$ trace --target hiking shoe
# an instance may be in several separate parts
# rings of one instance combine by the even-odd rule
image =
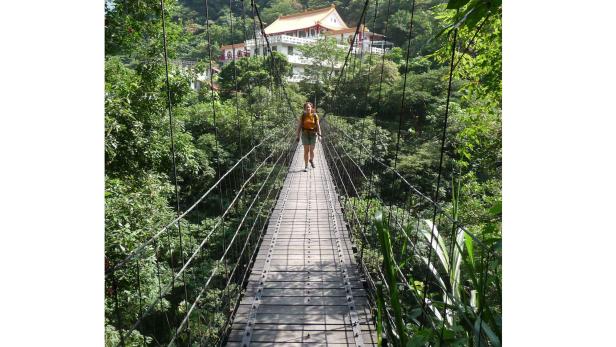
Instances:
[[[308,167],[306,166],[303,171],[306,172],[308,171]]]
[[[314,167],[315,169],[315,166],[312,160],[309,161],[313,169]]]

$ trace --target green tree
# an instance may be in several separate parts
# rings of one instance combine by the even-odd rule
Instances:
[[[272,23],[280,16],[286,15],[303,11],[303,7],[301,3],[295,0],[275,0],[270,2],[269,6],[263,9],[261,12],[262,19],[265,23],[270,24]]]
[[[343,64],[345,52],[342,48],[338,46],[336,40],[331,38],[325,38],[306,45],[297,47],[302,56],[310,60],[311,65],[305,67],[304,73],[307,78],[300,83],[301,90],[307,95],[309,99],[316,99],[320,100],[332,95],[332,90],[337,79],[337,75]],[[323,107],[329,103],[319,103]],[[328,112],[333,110],[325,110]]]

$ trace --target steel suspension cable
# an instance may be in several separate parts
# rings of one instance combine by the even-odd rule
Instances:
[[[378,121],[379,115],[381,111],[381,101],[383,78],[384,73],[385,55],[383,51],[381,64],[378,93],[377,102],[377,111],[375,115],[374,122],[374,129],[372,145],[372,154],[370,163],[371,171],[367,189],[368,189],[368,192],[372,192],[373,186],[374,171],[373,170],[374,164],[373,159],[375,155],[376,149],[376,141],[378,125]],[[383,40],[386,40],[388,31],[388,25],[390,14],[391,0],[388,0],[387,5],[387,10],[385,18]],[[366,209],[364,219],[365,220],[364,224],[367,224],[368,220],[368,214],[371,206],[371,202],[369,199]],[[376,12],[373,21],[373,28],[375,25],[377,15]],[[365,148],[362,144],[361,148]],[[377,195],[375,190],[374,194]]]
[[[129,261],[144,251],[146,247],[159,237],[172,226],[178,222],[189,213],[195,209],[197,205],[201,203],[213,190],[218,187],[225,178],[244,160],[258,148],[277,135],[277,133],[272,133],[265,138],[258,144],[255,146],[241,158],[230,168],[198,199],[185,211],[166,225],[160,230],[146,241],[130,252],[128,256],[107,271],[105,276],[107,276],[125,265]]]
[[[253,5],[253,8],[259,22],[260,29],[262,37],[264,37],[266,42],[267,50],[270,56],[270,62],[272,71],[277,66],[276,73],[273,74],[277,78],[285,98],[288,107],[291,115],[293,112],[293,108],[290,100],[286,90],[284,81],[282,78],[283,76],[281,71],[279,71],[280,67],[274,64],[274,57],[268,37],[268,36],[265,32],[264,24],[261,18],[259,10],[254,1],[255,0],[251,0]]]
[[[414,250],[418,242],[413,242],[404,229],[404,227],[397,220],[396,223],[406,238],[408,242],[413,245],[413,250],[410,254],[414,254]],[[412,286],[406,279],[397,261],[393,259],[399,274],[401,275],[405,283],[408,288],[413,290],[415,289],[414,285]],[[448,290],[444,284],[437,282],[437,287],[445,293],[447,293]],[[440,316],[436,308],[431,305],[430,304],[429,308],[435,315]],[[461,305],[462,304],[455,299],[456,298],[452,296],[448,298],[451,299],[453,303]],[[426,265],[434,271],[434,268],[424,259],[422,259]],[[356,162],[351,159],[351,160],[363,174],[364,178],[366,177],[361,170]],[[460,246],[455,243],[454,246],[457,247],[459,252],[463,252]],[[466,317],[462,317],[468,322],[466,323],[473,324]],[[428,313],[427,312],[424,307],[420,307],[424,313]],[[345,151],[345,155],[351,158],[348,154],[344,149],[344,147],[341,148]],[[421,300],[413,294],[418,302]],[[335,147],[332,147],[337,154]],[[427,299],[423,301],[427,303]],[[339,157],[341,155],[335,154]],[[433,322],[432,324],[433,328],[434,326]],[[385,207],[389,209],[386,205]],[[355,216],[356,220],[358,218]],[[419,218],[417,221],[419,222]]]
[[[410,289],[415,290],[414,285],[411,285],[406,278],[403,273],[398,262],[394,258],[393,260],[398,272],[403,279],[406,286]],[[408,242],[412,244],[415,249],[417,242],[412,241],[404,229],[403,225],[398,221],[396,221],[397,226],[402,232]],[[443,284],[437,283],[437,287],[445,292],[448,290]],[[354,165],[359,169],[362,174],[364,178],[367,178],[357,163],[351,159]],[[436,309],[430,304],[429,309],[437,315],[440,315]],[[336,154],[337,158],[341,158],[340,154],[337,153],[336,149],[332,145],[332,148]],[[344,170],[349,178],[348,170],[344,168],[344,164],[342,164]],[[413,294],[418,302],[420,302],[420,300],[413,291]],[[424,313],[428,313],[424,307],[420,307]],[[455,298],[451,297],[454,303],[458,303]],[[346,151],[345,152],[345,156],[351,158]],[[386,209],[391,210],[391,207],[385,206]],[[357,195],[358,193],[354,186],[353,187]],[[355,219],[359,222],[356,215],[355,214]],[[429,267],[431,265],[424,260]],[[336,170],[339,174],[339,172],[336,166]],[[459,252],[461,250],[458,245]],[[414,255],[414,251],[410,253]],[[471,323],[471,322],[467,320],[467,323]],[[383,204],[385,203],[379,199]],[[328,152],[330,151],[328,148]]]
[[[365,16],[369,1],[370,0],[366,0],[363,7],[362,12],[355,31],[350,45],[346,55],[344,64],[343,65],[339,76],[338,81],[334,90],[338,90],[339,85],[340,83],[340,79],[342,75],[343,74],[348,61],[349,56],[353,48],[353,46],[356,41],[357,35],[359,31],[361,23],[362,23],[362,18]],[[331,75],[330,73],[330,77],[331,79]]]
[[[410,50],[412,35],[413,23],[415,8],[415,0],[413,0],[411,7],[411,16],[409,26],[406,55],[405,66],[405,70],[402,91],[401,105],[400,109],[398,127],[397,137],[394,162],[394,171],[397,167],[397,164],[399,152],[401,134],[402,122],[402,117],[404,110],[405,104],[406,90],[407,78],[409,70],[408,68],[408,64],[410,56]],[[392,177],[392,187],[395,183],[395,174]],[[391,217],[391,208],[390,213],[388,219],[392,218]]]
[[[438,203],[438,199],[441,180],[443,162],[444,156],[446,136],[447,127],[448,123],[449,107],[452,87],[453,71],[455,56],[455,52],[457,40],[457,28],[454,31],[453,37],[450,67],[448,83],[448,87],[444,120],[443,131],[442,131],[440,155],[436,189],[435,190],[434,200],[435,204],[432,221],[432,228],[430,245],[432,243],[434,236],[434,229],[436,220],[437,212],[436,204]],[[424,293],[424,301],[429,287],[427,280],[427,272],[424,283],[426,287]],[[432,247],[430,247],[428,258],[430,264],[432,258]]]
[[[389,289],[389,285],[388,285],[384,275],[380,269],[378,271],[381,280],[387,288],[388,291]],[[333,161],[334,166],[341,182],[343,182],[344,181],[341,176],[337,165],[335,161]],[[390,324],[393,324],[394,320],[390,312],[387,312],[389,320],[390,320]],[[353,215],[357,223],[358,221],[359,224],[359,220],[354,210],[353,211]],[[345,185],[343,183],[342,185],[345,190],[345,194],[348,196],[349,195]],[[368,242],[366,237],[365,234],[361,234],[364,238],[365,242],[369,243]],[[348,170],[345,169],[345,173],[346,172],[348,177],[350,178],[349,173],[348,175]],[[367,271],[366,274],[371,277],[370,273],[371,272]],[[396,262],[397,267],[401,274],[401,270],[399,270],[399,266]],[[335,147],[332,146],[332,148],[335,152]],[[328,151],[331,155],[331,153],[328,147]],[[341,161],[341,163],[344,169],[344,165]],[[340,158],[339,154],[337,154],[338,158]],[[363,269],[367,270],[366,268]],[[372,282],[374,283],[373,279]],[[395,263],[395,258],[394,261]]]
[[[262,190],[268,181],[274,170],[278,167],[278,169],[272,185],[269,190],[264,200],[262,201],[258,211],[256,212],[256,216],[248,233],[245,238],[245,241],[242,248],[228,281],[227,281],[226,286],[230,286],[231,279],[234,275],[240,263],[241,258],[243,255],[249,242],[256,225],[259,219],[259,216],[266,202],[268,201],[277,181],[283,166],[285,166],[287,162],[288,156],[284,160],[282,165],[277,165],[280,160],[293,144],[289,148],[281,153],[273,164],[272,168],[267,175],[243,217],[238,228],[242,225],[255,202],[259,197]],[[239,305],[240,301],[236,300],[235,308],[233,309],[233,313],[226,322],[222,332],[224,332],[236,310]],[[250,267],[246,266],[240,282],[242,286],[245,281],[246,276]],[[249,263],[256,253],[258,248],[255,247],[252,254],[249,258]],[[259,242],[263,236],[264,227],[260,229],[259,238]],[[271,208],[266,219],[267,220],[271,214]],[[242,293],[238,293],[239,296]]]
[[[247,216],[259,195],[266,181],[263,182],[259,191],[255,196],[250,206],[245,213],[232,238],[229,242],[229,245],[225,248],[223,253],[218,262],[224,262],[229,251],[232,245],[236,239]],[[191,308],[185,316],[170,342],[168,346],[171,346],[177,337],[177,336],[182,330],[184,326],[189,320],[190,315],[192,312],[198,301],[198,299],[196,299],[191,306]],[[267,157],[259,166],[255,171],[252,176],[254,176],[258,170],[264,163],[265,165],[266,160],[272,157],[274,153],[270,153]],[[208,286],[204,286],[201,290],[198,296],[199,299],[207,287]],[[231,276],[228,276],[228,280],[225,288],[228,288],[229,286]],[[212,277],[216,273],[217,269],[215,267],[212,273]],[[284,152],[278,157],[281,158]],[[270,173],[274,170],[272,169]]]
[[[162,296],[167,294],[173,287],[173,281],[178,279],[180,275],[184,273],[188,267],[196,258],[198,253],[200,253],[204,246],[213,234],[218,228],[235,203],[248,184],[255,176],[258,170],[266,161],[269,157],[264,160],[261,163],[244,183],[220,218],[211,229],[205,238],[201,242],[198,247],[186,261],[182,267],[177,273],[173,274],[171,279],[172,283],[168,284],[165,288],[161,290],[161,294],[158,299],[153,302],[145,311],[146,315],[152,310],[154,306],[162,300]],[[128,331],[129,333],[135,329],[141,322],[144,316],[142,316],[137,322],[133,324],[132,328]],[[291,133],[288,131],[287,135]]]
[[[172,160],[174,185],[176,204],[176,216],[180,216],[180,208],[179,191],[177,175],[176,155],[176,151],[174,139],[174,128],[172,112],[172,108],[171,93],[169,79],[167,44],[166,36],[165,13],[164,0],[160,0],[163,47],[163,53],[165,68],[165,83],[167,98],[167,107],[169,119],[169,123],[171,147],[171,154]],[[180,255],[183,265],[185,262],[182,238],[181,223],[178,223],[178,230]],[[185,300],[188,300],[188,295],[185,276],[182,277]],[[173,253],[171,253],[171,263],[173,263]],[[173,273],[173,267],[170,267],[170,268]]]
[[[447,122],[447,118],[449,103],[451,92],[451,84],[452,76],[451,76],[457,65],[461,61],[461,56],[458,60],[454,66],[455,46],[455,42],[452,46],[452,57],[450,69],[450,74],[448,90],[448,95],[446,109],[445,126],[443,132],[443,137],[441,147],[441,157],[439,165],[439,175],[437,187],[437,191],[436,191],[434,201],[431,200],[424,195],[417,191],[422,198],[425,198],[433,204],[435,211],[439,211],[444,214],[447,218],[451,220],[451,219],[438,205],[438,187],[440,184],[440,177],[442,173],[442,160],[444,149],[445,134],[446,130]],[[401,126],[399,124],[398,137],[396,147],[396,158],[394,162],[394,171],[396,175],[402,179],[402,181],[411,186],[406,179],[399,174],[396,169],[397,159],[399,147],[400,134],[400,130]],[[470,236],[481,245],[484,245],[476,237],[461,226],[457,220],[452,220],[453,225],[454,225],[453,229],[454,231],[458,225],[466,233]],[[472,44],[474,39],[485,21],[485,18],[484,20],[473,37],[470,41],[465,50]],[[427,291],[427,287],[425,292],[424,290],[424,300],[422,300],[422,311],[426,312],[425,311],[425,303],[426,305],[425,295]],[[458,248],[461,253],[462,251],[455,241],[454,237],[454,246],[451,250],[453,255],[454,247]],[[433,216],[432,226],[436,225],[436,216]],[[400,268],[397,263],[396,265],[400,274],[403,275]],[[407,68],[408,73],[408,59],[409,55],[407,50],[407,63],[406,61]],[[445,312],[445,316],[443,319],[443,324],[447,316],[447,312]],[[431,238],[433,239],[434,235],[434,232],[431,232]],[[428,263],[428,267],[430,267],[431,261],[431,257]],[[448,289],[441,287],[446,293]],[[375,140],[373,143],[376,141],[376,126],[375,129]],[[386,167],[388,167],[380,161],[378,162],[382,164]],[[409,199],[408,204],[410,207],[411,202]],[[433,312],[438,315],[438,310]],[[467,323],[470,323],[466,317],[463,318],[467,320]],[[411,242],[414,244],[413,248],[415,248],[416,243]],[[379,89],[379,102],[380,100],[380,91]],[[405,277],[404,279],[407,285],[408,284]],[[406,83],[406,73],[405,74],[405,85]],[[374,154],[370,157],[374,159]],[[410,47],[410,43],[407,48],[408,49]],[[360,171],[362,170],[356,165]],[[451,258],[453,262],[453,256],[449,258]],[[410,39],[410,32],[409,34],[409,41]],[[353,159],[347,155],[348,158]],[[343,162],[340,163],[344,166]],[[413,1],[413,7],[415,5]],[[403,91],[404,92],[406,88],[404,88]],[[427,283],[427,280],[423,282]],[[433,240],[431,240],[431,245]],[[431,307],[432,311],[434,309]],[[419,223],[419,220],[416,221]],[[404,100],[403,103],[404,106]]]
[[[420,197],[427,202],[432,205],[448,220],[456,225],[466,233],[470,237],[481,246],[485,246],[484,242],[481,241],[476,235],[469,231],[466,227],[462,225],[449,215],[435,202],[431,198],[427,196],[410,183],[408,181],[399,171],[395,170],[397,177],[403,182]],[[365,147],[355,139],[351,137],[343,131],[340,131],[339,134],[340,134],[359,146]],[[393,168],[377,158],[373,155],[373,160],[385,168],[389,170],[393,170]]]

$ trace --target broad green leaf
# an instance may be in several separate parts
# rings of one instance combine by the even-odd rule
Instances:
[[[496,347],[500,347],[501,345],[500,340],[496,334],[492,331],[485,320],[481,321],[481,316],[478,316],[475,322],[474,326],[475,338],[478,339],[480,334],[480,328],[481,326],[481,331],[486,335],[492,346]]]
[[[440,284],[441,288],[447,288],[444,281],[433,264],[434,263],[429,262],[427,257],[421,256],[420,258],[428,267],[430,271],[439,284]]]
[[[474,268],[475,266],[474,255],[473,244],[473,240],[471,236],[465,233],[464,232],[465,238],[465,243],[468,254],[468,257],[470,261],[471,266]]]
[[[450,276],[451,280],[451,285],[453,294],[455,299],[460,299],[459,287],[461,278],[461,271],[462,255],[464,244],[464,238],[466,234],[462,229],[458,229],[455,242],[458,245],[454,247],[454,255],[452,273]]]
[[[422,229],[422,233],[429,243],[432,238],[432,244],[430,245],[436,253],[443,267],[448,274],[449,271],[449,261],[448,254],[445,252],[446,248],[444,241],[440,235],[435,224],[434,227],[430,220],[424,220],[425,223],[428,224],[428,229]],[[431,231],[435,237],[431,237]]]

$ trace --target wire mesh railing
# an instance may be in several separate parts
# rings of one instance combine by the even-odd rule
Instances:
[[[242,173],[238,162],[218,180],[214,186],[187,210],[123,258],[121,253],[106,252],[108,267],[106,273],[107,290],[106,299],[113,301],[112,312],[107,312],[107,318],[112,320],[117,332],[119,345],[165,345],[169,344],[188,345],[195,341],[207,345],[219,344],[232,317],[256,250],[286,173],[294,145],[290,130],[265,150],[250,151],[243,158],[246,162],[247,178],[242,182]],[[181,250],[179,243],[180,238],[184,241]],[[203,218],[204,213],[213,217]]]
[[[110,240],[122,240],[115,244],[107,243],[105,258],[106,346],[210,346],[223,344],[239,302],[240,294],[254,262],[257,249],[285,178],[296,144],[293,140],[292,106],[286,94],[284,82],[276,65],[263,62],[272,77],[264,97],[271,101],[256,115],[246,115],[240,108],[240,93],[251,94],[252,84],[240,91],[237,82],[237,68],[233,65],[233,79],[235,83],[229,103],[235,103],[235,124],[232,131],[226,130],[221,134],[221,107],[213,87],[209,90],[211,105],[204,104],[205,115],[196,132],[204,134],[213,141],[211,157],[214,179],[199,194],[192,192],[181,198],[176,166],[176,153],[174,130],[177,124],[169,80],[169,62],[165,29],[165,8],[162,0],[160,8],[166,79],[167,112],[169,119],[169,133],[173,166],[172,177],[175,188],[175,217],[165,221],[168,211],[161,217],[154,215],[147,217],[157,229],[145,230],[139,225],[127,226],[121,230],[108,230]],[[206,0],[206,22],[209,56],[213,56],[208,9]],[[222,141],[234,143],[226,154],[222,147]],[[222,121],[228,127],[232,121],[228,112]],[[214,86],[214,76],[210,74],[210,85]],[[253,121],[244,126],[247,116]],[[243,35],[247,35],[245,19]],[[190,196],[194,201],[186,204]],[[253,14],[257,11],[253,2]]]
[[[425,338],[431,345],[447,343],[463,334],[464,326],[470,331],[479,329],[476,335],[470,338],[488,345],[496,345],[500,323],[500,245],[498,239],[487,239],[469,232],[444,203],[438,204],[410,184],[408,179],[383,161],[365,150],[357,138],[352,137],[336,126],[336,120],[331,117],[323,127],[325,135],[324,150],[350,228],[359,247],[360,263],[367,280],[373,302],[378,303],[378,286],[382,285],[386,311],[382,313],[387,319],[383,333],[395,345],[401,344],[400,335],[407,334],[409,338]],[[389,265],[384,260],[383,240],[381,233],[386,233],[392,245]],[[389,279],[385,270],[390,265],[395,275]],[[401,320],[397,322],[394,308],[399,305]],[[392,287],[396,287],[398,299],[392,301]],[[433,207],[437,209],[436,223],[432,222]]]
[[[347,54],[331,96],[326,99],[328,109],[331,113],[322,124],[326,156],[350,229],[359,247],[360,262],[376,312],[379,342],[400,346],[415,345],[419,346],[472,345],[499,346],[501,339],[501,260],[499,215],[491,222],[469,228],[460,221],[460,184],[448,169],[444,169],[450,99],[457,46],[457,28],[452,28],[451,34],[444,44],[452,43],[446,99],[441,106],[444,111],[438,138],[440,156],[437,169],[422,173],[424,177],[403,174],[399,168],[401,147],[409,145],[401,142],[407,94],[414,86],[407,86],[415,7],[415,1],[411,1],[406,51],[402,68],[403,78],[397,123],[397,132],[378,127],[378,121],[384,111],[381,103],[386,97],[382,92],[385,57],[374,57],[370,54],[359,57]],[[366,20],[370,0],[366,0],[356,31]],[[434,192],[426,192],[425,186],[413,184],[417,180],[428,181],[433,177],[435,182],[429,182]],[[388,1],[384,27],[386,36],[391,2]],[[374,5],[373,27],[380,6],[377,1]],[[370,68],[381,72],[376,81],[371,77]],[[442,177],[453,177],[453,182],[448,188]],[[355,115],[351,117],[339,117],[335,115]],[[367,101],[369,96],[372,100],[370,106]]]

